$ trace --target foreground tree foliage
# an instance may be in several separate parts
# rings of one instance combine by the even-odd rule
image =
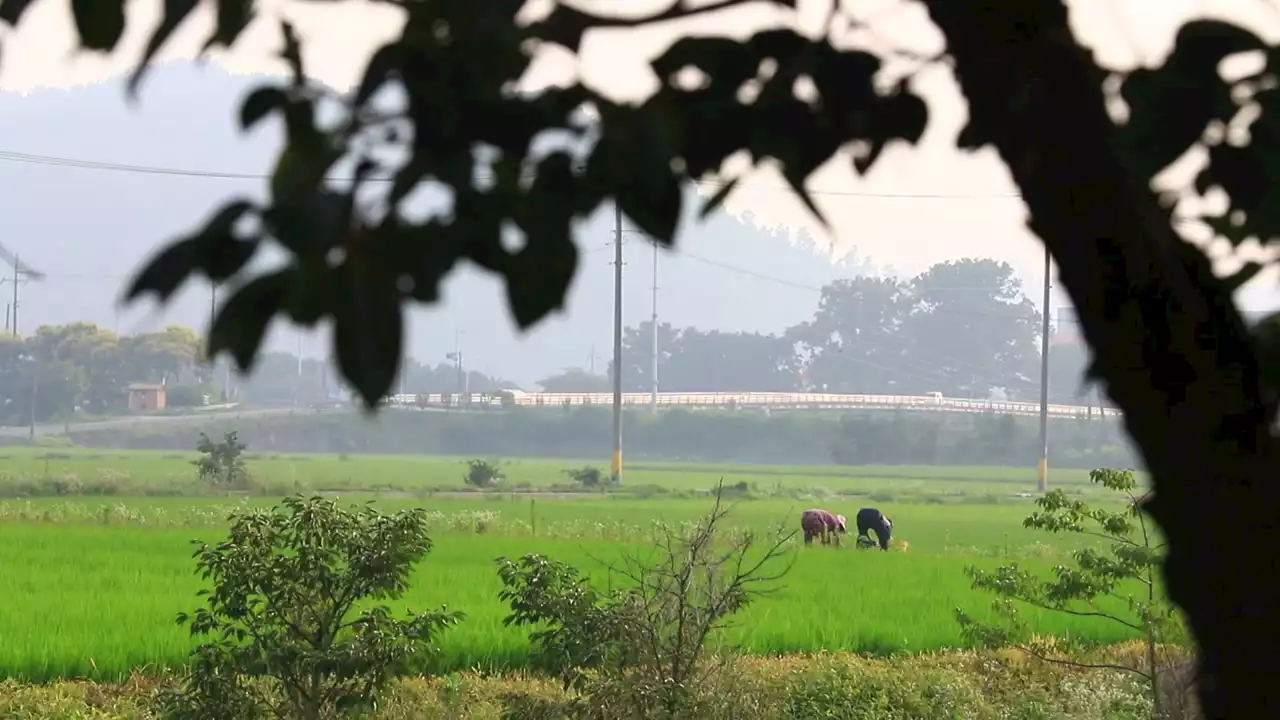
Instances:
[[[670,5],[649,15],[599,16],[555,2],[534,22],[517,22],[524,1],[387,0],[405,13],[403,34],[375,52],[357,91],[338,99],[306,80],[295,32],[283,27],[292,82],[257,89],[240,109],[246,129],[275,113],[288,128],[266,206],[239,198],[218,209],[202,228],[163,251],[138,275],[129,294],[168,297],[192,274],[243,282],[221,309],[212,330],[211,351],[229,350],[243,368],[251,364],[270,318],[282,313],[307,326],[332,317],[338,365],[371,407],[390,390],[401,353],[403,305],[438,300],[440,281],[463,259],[504,277],[513,318],[528,328],[560,306],[579,262],[570,224],[611,200],[656,243],[671,245],[681,210],[683,183],[715,177],[732,154],[775,160],[798,195],[813,207],[802,185],[814,170],[855,142],[854,167],[865,173],[889,141],[917,141],[927,125],[927,107],[910,89],[910,77],[884,77],[882,58],[781,27],[743,37],[683,36],[651,63],[659,88],[643,103],[620,106],[580,83],[528,95],[509,91],[531,66],[532,49],[551,44],[575,53],[592,29],[636,28],[733,9],[748,0]],[[1200,647],[1203,704],[1208,717],[1263,718],[1280,710],[1277,596],[1280,493],[1272,425],[1278,400],[1275,321],[1251,336],[1230,297],[1257,265],[1226,281],[1214,277],[1205,253],[1180,238],[1172,224],[1174,197],[1157,196],[1150,179],[1194,146],[1207,151],[1208,163],[1184,196],[1223,190],[1230,209],[1204,218],[1224,239],[1271,244],[1280,230],[1274,166],[1280,51],[1244,29],[1219,21],[1190,21],[1164,64],[1120,78],[1128,119],[1120,125],[1107,114],[1103,69],[1072,34],[1064,0],[995,0],[982,4],[920,0],[947,43],[945,56],[968,103],[969,123],[957,140],[961,149],[995,148],[1022,193],[1032,228],[1048,245],[1095,357],[1092,373],[1117,403],[1154,479],[1155,493],[1147,508],[1169,538],[1165,567],[1170,595],[1185,611]],[[72,3],[83,48],[109,51],[125,33],[124,2]],[[253,17],[252,0],[219,0],[210,46],[231,46]],[[449,216],[414,219],[404,200],[428,180],[450,186],[455,204]],[[144,66],[200,3],[169,2],[147,48]],[[267,241],[282,245],[294,258],[292,265],[247,279],[237,275]],[[1257,72],[1227,80],[1218,69],[1225,57],[1255,51],[1266,59]],[[327,95],[348,110],[340,122],[319,127],[316,106]],[[380,203],[355,200],[379,174],[392,180]],[[575,141],[535,156],[530,144],[550,131]],[[30,1],[5,0],[0,18],[16,25]],[[408,157],[392,170],[371,153],[389,145]],[[523,246],[510,250],[499,237],[507,222],[524,231]],[[325,184],[326,174],[349,165],[355,180],[341,188]],[[703,210],[719,205],[737,179],[719,178],[723,188]],[[784,12],[796,10],[793,0],[755,0]],[[1247,142],[1221,130],[1231,124],[1248,127]],[[381,102],[394,86],[402,102]],[[600,120],[590,123],[581,110],[589,105]],[[813,92],[796,96],[801,77]]]
[[[177,617],[200,642],[181,685],[162,694],[159,705],[167,717],[197,720],[224,720],[269,717],[323,720],[370,707],[392,678],[420,669],[440,632],[461,620],[461,613],[440,611],[394,617],[390,608],[373,602],[398,599],[406,589],[411,571],[431,549],[423,509],[407,510],[386,516],[368,505],[347,510],[326,499],[293,497],[275,507],[233,516],[228,538],[214,547],[201,542],[195,555],[198,574],[213,586],[200,592],[206,599],[205,608]]]
[[[498,575],[504,587],[499,596],[512,608],[503,625],[532,626],[533,662],[580,691],[576,715],[585,718],[668,718],[717,716],[697,698],[699,689],[711,683],[727,659],[715,645],[720,631],[754,600],[778,588],[794,563],[794,531],[780,524],[770,534],[733,530],[724,523],[731,509],[724,503],[726,489],[721,481],[714,490],[715,502],[711,511],[691,527],[656,526],[653,546],[645,551],[632,551],[608,567],[620,586],[603,593],[594,587],[573,566],[533,553],[514,560],[498,557]]]
[[[1177,686],[1177,668],[1170,668],[1164,646],[1177,644],[1183,631],[1175,611],[1159,589],[1158,571],[1166,544],[1149,528],[1142,509],[1143,498],[1133,473],[1127,470],[1099,469],[1089,473],[1092,481],[1123,496],[1125,504],[1118,512],[1069,498],[1062,490],[1055,490],[1036,500],[1039,509],[1024,520],[1024,527],[1055,533],[1073,533],[1102,540],[1105,547],[1086,547],[1071,553],[1075,564],[1055,566],[1052,578],[1045,578],[1012,562],[989,571],[970,565],[966,569],[974,588],[995,594],[992,609],[999,622],[985,624],[958,607],[956,613],[966,639],[975,646],[993,648],[1016,647],[1043,661],[1093,669],[1123,669],[1139,676],[1149,685],[1155,718],[1187,717],[1187,709],[1181,705],[1187,688]],[[1019,612],[1026,607],[1107,620],[1138,634],[1146,646],[1143,665],[1125,666],[1081,660],[1083,653],[1069,639],[1036,637]]]

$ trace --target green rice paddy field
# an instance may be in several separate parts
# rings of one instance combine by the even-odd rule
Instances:
[[[779,522],[796,527],[800,510],[816,503],[850,516],[871,501],[864,497],[834,497],[834,493],[885,494],[873,503],[894,518],[898,536],[911,544],[908,553],[797,546],[796,564],[778,591],[757,601],[738,620],[725,638],[759,654],[823,649],[874,652],[921,651],[962,645],[953,611],[960,606],[982,617],[991,599],[969,588],[965,565],[993,566],[1010,558],[1047,572],[1073,547],[1072,539],[1022,529],[1021,522],[1034,506],[1014,494],[1035,488],[1027,470],[979,468],[780,468],[646,464],[629,469],[627,483],[705,491],[720,479],[798,491],[737,501],[728,523],[761,529]],[[138,496],[11,498],[0,501],[0,676],[36,680],[75,676],[115,679],[137,667],[181,664],[193,643],[172,618],[197,606],[201,583],[193,573],[191,539],[218,540],[225,530],[227,514],[240,506],[275,502],[273,498],[144,497]],[[259,474],[289,473],[300,489],[346,488],[342,501],[373,500],[387,509],[412,506],[429,509],[436,547],[417,570],[409,594],[395,605],[411,610],[446,606],[466,613],[465,621],[442,637],[442,669],[519,667],[529,652],[524,632],[501,625],[508,608],[499,600],[494,558],[538,551],[578,565],[604,586],[616,581],[602,564],[624,552],[651,545],[653,522],[690,522],[710,509],[707,497],[593,495],[584,497],[445,496],[439,490],[461,485],[463,461],[456,458],[291,457],[253,459],[250,469]],[[191,480],[190,457],[143,453],[0,450],[0,484],[40,478],[84,478],[109,473],[147,491]],[[1033,627],[1045,634],[1067,634],[1099,642],[1127,638],[1127,634],[1101,620],[1032,612]],[[509,479],[536,485],[564,484],[563,470],[587,463],[524,460],[507,464]],[[1078,492],[1088,489],[1086,473],[1055,472],[1054,480]],[[816,487],[830,494],[820,500],[805,495]],[[371,494],[376,487],[402,490]]]
[[[926,466],[763,466],[658,462],[628,462],[623,479],[630,486],[657,486],[676,491],[709,489],[722,477],[727,485],[743,481],[763,489],[813,489],[838,493],[863,493],[881,491],[908,494],[1006,494],[1034,489],[1035,468]],[[259,454],[251,452],[245,454],[254,477],[263,484],[308,489],[383,489],[408,490],[462,488],[467,457],[390,455],[382,456]],[[108,481],[147,494],[190,483],[195,479],[191,462],[199,456],[195,452],[179,453],[66,448],[12,448],[0,448],[0,489],[22,479],[71,479],[85,485]],[[511,486],[548,486],[568,483],[565,469],[590,465],[608,469],[608,461],[580,461],[488,458],[500,462]],[[1087,470],[1055,469],[1052,478],[1055,485],[1086,491],[1089,487]]]

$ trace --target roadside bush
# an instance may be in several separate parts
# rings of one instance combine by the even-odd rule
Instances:
[[[213,586],[202,592],[207,606],[177,619],[202,641],[193,652],[189,668],[179,683],[160,694],[156,704],[163,716],[188,720],[243,719],[267,717],[321,720],[371,708],[393,678],[420,670],[440,632],[462,619],[460,614],[440,611],[395,618],[387,605],[369,606],[367,601],[397,600],[406,590],[410,573],[431,549],[423,510],[415,509],[384,516],[368,504],[345,510],[325,499],[293,497],[270,509],[259,509],[234,516],[227,540],[214,546],[198,542],[196,571]]]
[[[196,466],[199,479],[211,486],[221,489],[248,489],[251,483],[251,477],[245,461],[244,452],[247,446],[239,441],[236,430],[226,432],[221,442],[212,440],[208,435],[202,432],[196,450],[202,455],[191,463]]]
[[[580,468],[564,470],[563,472],[575,483],[585,488],[598,488],[603,485],[605,476],[603,471],[596,467],[587,466]]]
[[[472,459],[467,462],[467,471],[464,477],[464,483],[469,486],[481,489],[486,489],[496,487],[505,481],[505,477],[497,462],[491,462],[479,459]]]
[[[500,598],[509,604],[512,612],[503,620],[504,626],[541,626],[528,635],[534,650],[531,659],[534,667],[561,680],[565,688],[581,687],[585,671],[602,667],[621,638],[620,593],[603,594],[592,588],[576,567],[536,554],[528,554],[514,561],[502,557],[497,560],[499,577],[503,585]]]

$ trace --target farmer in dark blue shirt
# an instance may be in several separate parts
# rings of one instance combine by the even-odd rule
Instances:
[[[870,542],[869,532],[874,532],[878,539],[880,548],[884,551],[888,551],[892,532],[892,521],[880,511],[874,508],[863,508],[857,513],[856,520],[859,540],[866,538]]]

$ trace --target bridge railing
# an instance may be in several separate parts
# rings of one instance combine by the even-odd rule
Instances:
[[[1039,414],[1039,403],[904,395],[814,393],[761,392],[712,392],[708,393],[659,393],[656,398],[658,406],[713,407],[717,406],[832,409],[851,408],[894,408],[974,413]],[[610,405],[613,401],[612,393],[522,393],[513,396],[512,401],[519,406],[559,406]],[[1049,415],[1059,417],[1118,417],[1118,411],[1110,408],[1057,404],[1050,404],[1047,408]],[[460,405],[461,394],[396,395],[389,399],[392,404],[428,406]],[[648,406],[654,399],[650,393],[622,393],[623,406]],[[500,406],[503,402],[497,393],[471,393],[470,405]]]

